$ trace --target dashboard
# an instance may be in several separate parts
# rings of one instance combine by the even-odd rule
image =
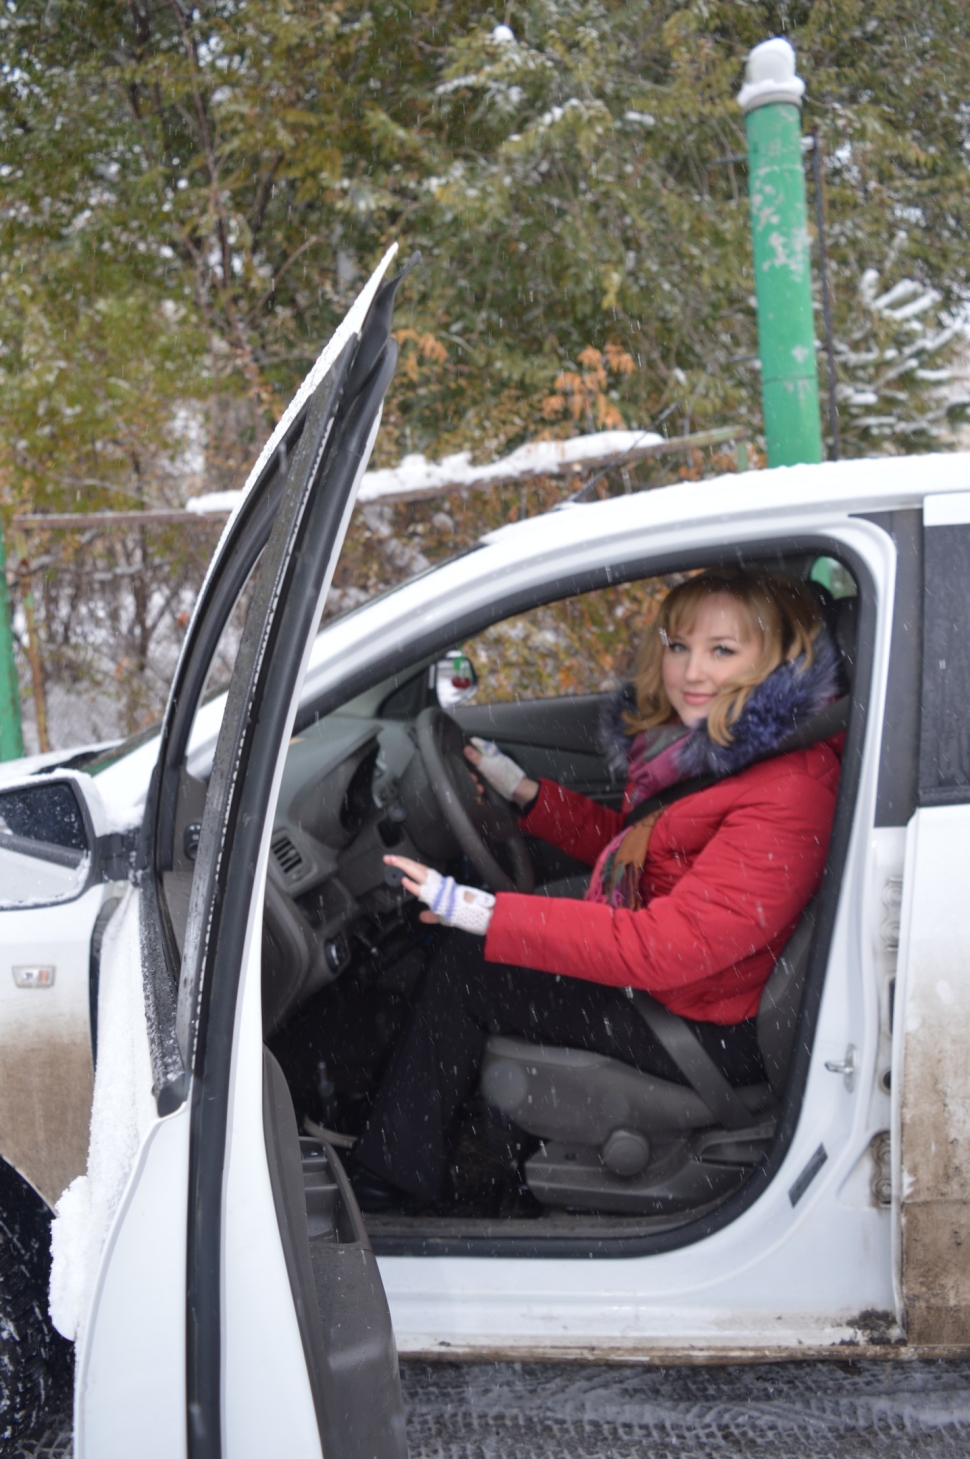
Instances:
[[[458,849],[442,819],[418,751],[413,726],[399,720],[360,717],[337,712],[295,733],[288,750],[271,842],[263,937],[264,1020],[268,1028],[279,1025],[293,1008],[335,979],[352,963],[355,938],[366,946],[369,934],[388,918],[400,919],[402,893],[386,884],[383,856],[390,850],[440,865]]]

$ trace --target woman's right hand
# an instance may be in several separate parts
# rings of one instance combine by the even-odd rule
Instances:
[[[537,782],[527,777],[521,767],[513,760],[504,754],[493,741],[472,737],[471,743],[464,747],[464,754],[482,778],[504,798],[524,807],[538,793],[539,787]]]
[[[432,924],[442,923],[479,936],[487,935],[496,897],[481,889],[456,884],[451,877],[444,877],[435,870],[409,858],[387,854],[383,859],[386,865],[394,867],[403,873],[402,884],[404,889],[419,899],[430,909],[421,912],[418,917],[422,922]]]

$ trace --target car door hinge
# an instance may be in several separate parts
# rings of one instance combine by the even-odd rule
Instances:
[[[97,845],[98,858],[103,880],[109,882],[114,881],[135,880],[136,860],[140,837],[140,828],[133,828],[125,832],[112,832],[98,838]]]

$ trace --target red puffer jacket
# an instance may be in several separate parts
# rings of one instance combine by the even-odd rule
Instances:
[[[633,911],[568,899],[512,894],[499,894],[485,944],[485,958],[614,986],[643,988],[680,1016],[727,1025],[755,1016],[767,977],[821,878],[831,832],[839,775],[842,736],[762,762],[673,804],[659,817],[651,836],[641,881],[642,909]],[[551,781],[542,781],[537,800],[521,827],[590,865],[623,826],[623,816]]]

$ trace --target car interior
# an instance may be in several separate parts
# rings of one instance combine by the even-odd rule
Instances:
[[[303,1142],[307,1190],[318,1180],[322,1142],[344,1158],[352,1152],[440,931],[418,921],[419,908],[382,859],[391,850],[483,888],[581,899],[591,869],[521,830],[510,804],[477,784],[461,751],[471,735],[492,739],[532,777],[552,779],[616,809],[621,805],[625,777],[603,743],[604,708],[629,675],[637,642],[667,593],[686,573],[669,571],[569,593],[553,583],[531,608],[510,613],[497,601],[490,621],[428,650],[339,704],[302,703],[285,761],[271,840],[262,939],[264,1039],[287,1084]],[[452,1147],[449,1190],[433,1205],[407,1201],[398,1213],[368,1216],[368,1232],[378,1252],[436,1249],[514,1249],[548,1233],[553,1245],[633,1234],[670,1243],[705,1219],[727,1219],[771,1168],[797,1117],[795,1053],[811,1050],[806,981],[824,969],[847,833],[834,836],[824,879],[763,990],[757,1025],[767,1082],[736,1090],[697,1065],[696,1040],[686,1024],[653,1000],[648,1020],[683,1075],[683,1083],[666,1082],[598,1053],[539,1045],[491,1032],[477,1088],[463,1109]],[[810,586],[841,655],[846,693],[817,739],[839,732],[860,695],[856,672],[860,586],[848,563],[815,550],[732,556],[732,561],[799,578]],[[209,768],[190,752],[181,769],[162,894],[174,945],[182,947]],[[211,678],[224,681],[244,614],[245,602],[229,621]],[[849,824],[855,777],[843,769],[836,826]],[[716,562],[691,562],[690,573]]]
[[[628,674],[635,644],[668,589],[685,576],[667,573],[555,599],[496,621],[457,644],[450,642],[326,713],[304,704],[288,751],[272,836],[263,933],[263,997],[265,1040],[285,1077],[301,1129],[307,1171],[318,1168],[322,1140],[345,1157],[353,1149],[440,929],[429,928],[382,860],[388,850],[426,862],[461,882],[552,897],[583,897],[590,868],[520,831],[516,813],[494,793],[477,787],[461,749],[472,734],[493,739],[533,778],[547,777],[618,808],[625,775],[609,762],[601,726],[608,697]],[[447,1239],[676,1233],[735,1198],[777,1145],[811,953],[817,965],[822,903],[837,896],[837,878],[827,877],[776,965],[761,999],[757,1026],[768,1082],[744,1088],[718,1087],[692,1064],[691,1030],[667,1010],[662,1038],[684,1074],[684,1083],[662,1081],[603,1055],[491,1034],[478,1088],[466,1103],[454,1139],[448,1192],[434,1205],[413,1201],[394,1213],[367,1217],[375,1251],[424,1250]],[[824,738],[844,727],[856,663],[858,585],[845,562],[805,551],[745,561],[808,582],[841,653],[847,691]],[[203,784],[183,795],[175,844],[190,854]]]

